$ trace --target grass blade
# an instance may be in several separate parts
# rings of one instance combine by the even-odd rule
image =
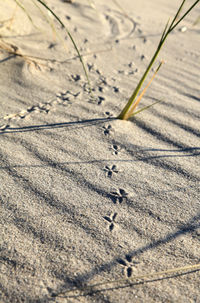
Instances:
[[[125,119],[125,117],[127,113],[130,109],[138,94],[142,85],[146,78],[151,68],[157,57],[162,46],[162,44],[160,44],[156,51],[147,68],[142,77],[133,93],[128,102],[122,111],[117,118],[120,119]]]
[[[77,53],[81,63],[87,80],[89,87],[90,93],[91,91],[91,86],[89,78],[85,65],[83,61],[83,59],[80,53],[76,43],[75,42],[71,34],[64,24],[61,20],[54,12],[45,2],[41,0],[37,0],[40,4],[44,6],[55,18],[66,31],[75,49]],[[14,0],[16,1],[18,0]]]
[[[181,5],[178,10],[173,19],[171,23],[170,28],[172,28],[172,27],[180,14],[181,11],[186,0],[183,0],[182,4],[181,2]]]
[[[186,12],[173,26],[174,27],[171,27],[170,31],[172,31],[176,26],[177,28],[177,26],[189,13],[197,4],[200,0],[199,0],[195,1],[195,2]]]
[[[126,116],[125,114],[125,120],[131,117],[132,116],[135,109],[138,105],[146,91],[154,79],[161,66],[163,63],[163,62],[162,60],[158,67],[154,73],[152,77],[148,83],[145,87],[142,92],[137,99],[132,105],[132,106],[127,114]]]
[[[130,118],[139,113],[147,109],[148,109],[153,106],[157,104],[162,102],[162,100],[157,100],[159,101],[154,102],[151,104],[147,106],[143,107],[140,109],[136,111],[134,111],[134,113],[128,117]]]
[[[27,16],[30,21],[34,27],[35,27],[34,23],[30,15],[23,5],[19,0],[14,0],[17,5],[22,9]]]
[[[176,23],[176,21],[181,11],[186,0],[183,0],[174,17],[170,25],[169,24],[169,20],[167,23],[162,34],[156,50],[152,58],[143,75],[137,86],[133,92],[130,98],[125,106],[121,112],[117,117],[119,119],[125,120],[129,117],[133,115],[133,110],[131,109],[134,105],[135,99],[139,93],[140,89],[148,74],[158,55],[168,36],[174,29],[188,14],[197,4],[200,0],[195,1],[194,3],[186,12]],[[131,114],[129,114],[130,109],[131,110]]]
[[[113,280],[96,283],[97,284],[86,285],[82,287],[75,287],[69,290],[63,291],[58,293],[58,297],[62,298],[62,295],[66,296],[73,292],[78,291],[82,291],[86,292],[88,291],[91,293],[93,289],[94,291],[101,287],[108,287],[108,285],[123,283],[130,286],[131,283],[142,280],[143,283],[148,282],[149,282],[149,278],[153,279],[160,277],[166,278],[171,274],[176,274],[174,275],[181,273],[185,274],[193,272],[198,271],[200,270],[200,263],[198,264],[185,266],[183,267],[178,267],[165,270],[159,272],[155,272],[143,274],[137,276],[133,276],[130,278]]]

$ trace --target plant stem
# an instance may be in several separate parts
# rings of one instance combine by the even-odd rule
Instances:
[[[136,88],[132,94],[126,105],[118,116],[117,118],[120,119],[125,120],[129,118],[130,117],[129,113],[130,109],[134,107],[135,108],[139,102],[137,103],[135,107],[134,106],[135,99],[140,91],[141,87],[147,76],[159,53],[167,37],[188,14],[200,0],[196,0],[194,3],[184,14],[176,23],[176,21],[181,11],[186,0],[183,0],[172,21],[169,26],[169,21],[168,21],[162,34],[156,50],[152,58],[143,75]]]
[[[77,53],[81,63],[87,80],[89,86],[89,90],[91,93],[91,86],[88,74],[82,57],[76,44],[71,34],[68,30],[64,24],[61,20],[54,12],[45,2],[41,0],[37,0],[40,4],[44,6],[55,18],[66,31]]]

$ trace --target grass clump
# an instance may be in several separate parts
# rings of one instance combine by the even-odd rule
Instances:
[[[172,21],[168,20],[161,37],[155,52],[151,60],[139,82],[132,94],[127,103],[120,113],[116,118],[123,120],[127,120],[131,117],[142,111],[147,109],[152,106],[161,101],[158,101],[148,106],[143,107],[136,111],[136,109],[147,89],[155,77],[160,68],[163,63],[163,61],[160,63],[149,82],[140,94],[140,90],[146,78],[157,58],[168,36],[199,2],[200,0],[196,0],[186,11],[180,18],[180,14],[184,5],[187,0],[183,0],[174,17]],[[88,84],[89,88],[89,92],[92,93],[91,85],[87,71],[84,62],[77,45],[72,36],[65,25],[61,20],[55,13],[46,3],[46,1],[40,0],[30,0],[38,7],[39,4],[43,6],[59,23],[61,27],[65,29],[77,53],[83,68]],[[28,57],[19,53],[17,49],[10,48],[10,45],[6,45],[1,43],[0,47],[8,50],[12,53],[19,56]],[[34,23],[31,17],[25,8],[21,0],[13,0],[26,14],[31,22]],[[194,24],[195,26],[199,21],[199,16]],[[49,22],[51,26],[54,30],[54,26]],[[94,3],[90,1],[92,0],[88,0],[90,4]],[[118,2],[112,0],[116,3]]]
[[[156,50],[152,58],[143,75],[136,88],[133,92],[130,98],[125,106],[117,118],[122,120],[126,120],[145,109],[146,109],[155,104],[156,103],[154,103],[147,107],[143,107],[143,108],[136,112],[135,111],[135,110],[146,90],[154,78],[160,67],[162,63],[160,63],[155,73],[152,78],[139,96],[138,95],[141,88],[145,80],[155,61],[158,55],[168,36],[177,26],[189,13],[198,3],[200,0],[195,1],[193,5],[191,5],[189,9],[184,13],[182,17],[179,17],[182,10],[183,6],[186,1],[187,0],[183,0],[173,19],[171,23],[170,24],[170,19],[167,23],[162,34],[161,38],[159,42]],[[156,102],[157,103],[160,101]]]

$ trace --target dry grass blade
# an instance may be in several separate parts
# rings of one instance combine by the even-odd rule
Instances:
[[[33,64],[38,70],[41,70],[41,66],[45,67],[47,66],[43,63],[41,62],[47,61],[51,61],[51,59],[49,59],[33,56],[21,53],[19,50],[18,46],[6,42],[1,39],[0,42],[0,49],[3,51],[7,52],[9,55],[21,57],[23,59],[29,64]]]
[[[91,91],[91,86],[89,78],[84,62],[77,45],[68,29],[67,28],[61,20],[54,12],[46,3],[45,1],[39,0],[31,0],[40,10],[40,11],[44,18],[44,15],[42,11],[39,7],[40,6],[36,5],[35,1],[42,5],[59,23],[61,26],[61,27],[65,29],[75,49],[77,53],[83,68],[88,84],[90,93]],[[33,20],[28,12],[21,1],[19,0],[14,0],[17,5],[23,10],[33,25],[35,26],[33,22]],[[53,25],[48,19],[49,18],[45,17],[45,20],[49,23],[52,28],[52,29],[55,33],[55,29]]]
[[[18,52],[18,47],[16,45],[7,43],[2,40],[0,40],[0,49],[4,50],[10,54],[15,55],[21,56],[23,55]]]
[[[22,9],[27,16],[30,21],[33,25],[34,26],[35,26],[32,18],[22,3],[18,0],[14,0],[18,6]]]
[[[84,286],[79,288],[75,287],[67,291],[65,291],[61,293],[59,293],[59,297],[63,297],[61,295],[65,296],[76,291],[80,291],[87,292],[97,291],[97,288],[102,287],[107,287],[108,285],[119,284],[124,284],[129,285],[134,282],[138,281],[142,281],[144,283],[148,281],[147,279],[152,278],[161,277],[165,278],[170,274],[177,274],[183,272],[181,273],[187,274],[188,272],[200,270],[200,263],[197,264],[174,268],[158,272],[149,273],[147,274],[143,274],[125,279],[112,280]]]
[[[154,73],[152,77],[148,83],[145,87],[142,92],[136,100],[132,105],[132,106],[129,111],[125,117],[125,120],[129,119],[130,117],[134,115],[134,112],[136,108],[140,102],[143,96],[150,85],[154,79],[162,64],[163,64],[163,60],[159,65],[155,72]],[[147,107],[140,109],[140,112],[145,109],[147,108]],[[150,107],[149,105],[148,108]],[[156,103],[158,103],[157,101]]]

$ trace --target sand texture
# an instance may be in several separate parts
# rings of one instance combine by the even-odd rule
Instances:
[[[0,303],[89,302],[111,303],[154,302],[200,302],[200,278],[198,270],[188,270],[184,272],[132,281],[132,285],[120,282],[84,290],[89,285],[141,275],[200,263],[200,178],[199,174],[200,136],[200,79],[199,75],[200,51],[199,42],[200,24],[192,25],[200,14],[199,4],[169,37],[159,57],[165,62],[143,99],[141,106],[145,106],[157,101],[162,102],[139,114],[128,122],[114,119],[120,112],[139,80],[154,52],[168,18],[174,15],[181,1],[153,0],[126,0],[119,2],[123,7],[124,11],[113,1],[104,0],[91,2],[84,0],[70,1],[52,0],[46,1],[65,23],[78,45],[88,70],[92,88],[92,97],[79,59],[66,32],[55,22],[56,35],[32,2],[26,4],[26,8],[31,14],[34,26],[21,9],[15,10],[15,2],[11,1],[1,1],[0,18],[0,223]],[[17,47],[18,55],[13,54]]]

